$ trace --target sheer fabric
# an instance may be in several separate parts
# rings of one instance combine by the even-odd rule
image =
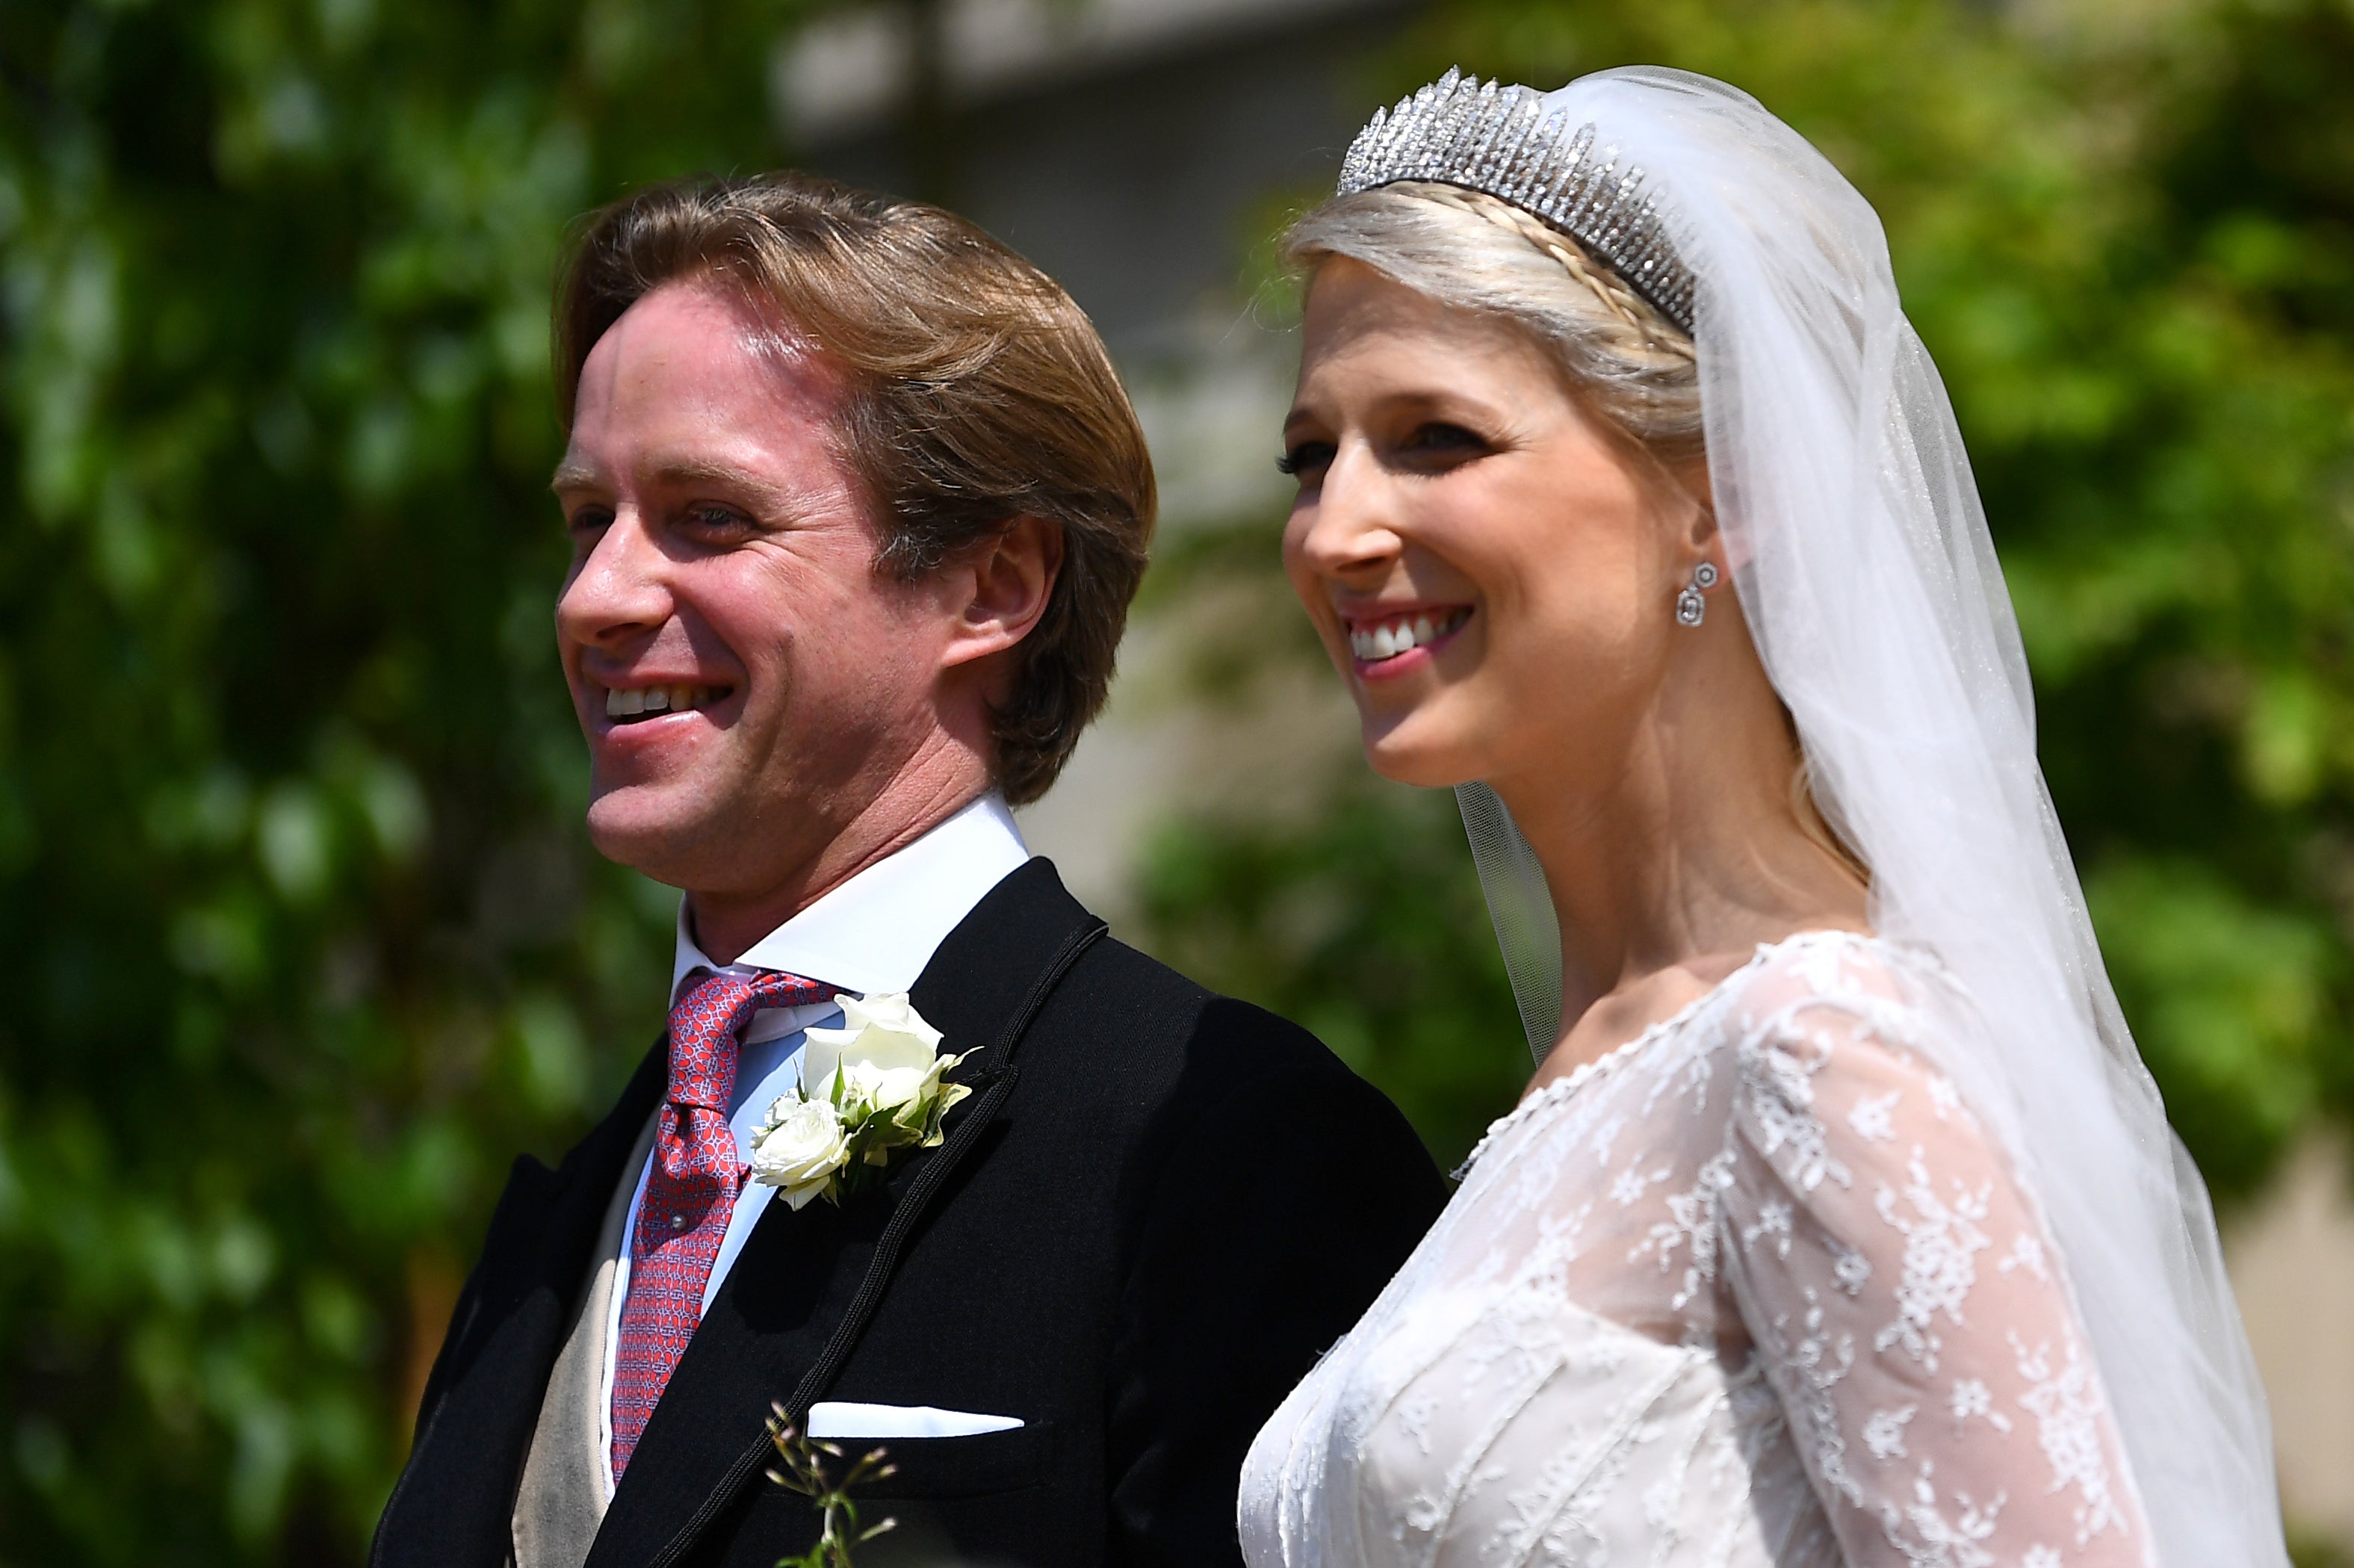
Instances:
[[[1773,947],[1680,1015],[1530,1098],[1490,1130],[1448,1211],[1362,1323],[1330,1353],[1263,1431],[1245,1465],[1240,1510],[1245,1553],[1255,1568],[1507,1568],[1521,1564],[2139,1568],[2153,1561],[2149,1532],[2066,1276],[2035,1201],[1946,1068],[1982,1025],[1955,981],[1922,950],[1847,934],[1810,933]]]
[[[2110,987],[2066,844],[2036,759],[2033,702],[2023,651],[1956,422],[1931,358],[1903,314],[1878,216],[1820,153],[1744,92],[1708,79],[1655,68],[1624,68],[1583,77],[1543,99],[1543,112],[1564,138],[1592,123],[1605,154],[1638,168],[1671,245],[1698,279],[1693,326],[1711,483],[1734,588],[1775,689],[1797,724],[1815,794],[1831,824],[1872,870],[1872,926],[1930,953],[1966,985],[1987,1026],[1954,1035],[1941,1067],[2033,1192],[2056,1250],[2068,1259],[2086,1357],[2099,1366],[2164,1568],[2286,1568],[2264,1397],[2226,1278],[2204,1185],[2173,1134]],[[1514,958],[1542,952],[1550,890],[1507,810],[1470,789],[1465,816],[1522,1009],[1545,1048],[1558,972]]]

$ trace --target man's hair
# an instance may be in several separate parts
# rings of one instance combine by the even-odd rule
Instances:
[[[1055,281],[967,221],[942,210],[789,171],[755,179],[676,182],[648,186],[589,217],[564,270],[556,302],[555,354],[559,410],[568,428],[583,363],[599,338],[635,301],[665,283],[693,281],[732,290],[788,338],[809,343],[845,376],[838,445],[875,505],[883,533],[875,567],[912,580],[1025,514],[1060,525],[1065,554],[1046,609],[1021,645],[1012,694],[991,714],[998,784],[1014,805],[1044,794],[1105,700],[1126,615],[1145,566],[1157,502],[1150,456],[1131,406],[1093,324]]]

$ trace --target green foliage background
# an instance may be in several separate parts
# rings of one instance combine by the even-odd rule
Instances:
[[[719,0],[95,2],[14,0],[0,8],[0,465],[7,507],[0,550],[0,1556],[23,1563],[354,1562],[403,1454],[416,1383],[514,1150],[560,1151],[653,1035],[670,902],[593,861],[579,840],[583,757],[551,657],[550,606],[565,555],[545,486],[557,447],[547,376],[547,291],[567,223],[637,180],[772,157],[762,68],[782,9]]]
[[[578,838],[581,760],[547,642],[561,546],[543,485],[557,447],[546,383],[546,291],[564,225],[637,180],[775,162],[763,67],[796,7],[739,1],[14,0],[0,8],[0,1563],[352,1563],[401,1457],[416,1380],[512,1152],[561,1149],[651,1038],[670,897],[595,862]],[[1436,11],[1366,94],[1404,91],[1449,63],[1538,83],[1644,58],[1737,79],[1819,140],[1888,216],[1909,304],[1952,383],[2018,599],[2042,695],[2046,758],[2131,1014],[2188,1139],[2221,1192],[2246,1192],[2306,1125],[2354,1106],[2347,1019],[2354,889],[2354,16],[2344,0],[2023,1],[2009,8],[1926,0],[1458,0]],[[1179,963],[1307,1019],[1402,1099],[1443,1155],[1460,1153],[1526,1067],[1447,802],[1341,777],[1307,829],[1195,820],[1161,840],[1143,877],[1147,938]],[[1223,577],[1274,593],[1264,520],[1172,550],[1162,600]]]

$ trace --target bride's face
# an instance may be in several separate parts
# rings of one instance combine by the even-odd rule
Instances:
[[[1307,298],[1300,383],[1284,439],[1299,487],[1285,535],[1286,569],[1359,706],[1365,748],[1378,772],[1413,785],[1445,786],[1616,757],[1655,694],[1674,650],[1673,600],[1709,535],[1701,505],[1584,414],[1540,349],[1508,326],[1444,306],[1355,261],[1334,260],[1320,268]]]

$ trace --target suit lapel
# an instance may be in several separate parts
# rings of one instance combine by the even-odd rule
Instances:
[[[502,1562],[507,1554],[514,1489],[573,1304],[588,1277],[599,1224],[630,1152],[664,1084],[664,1054],[659,1044],[641,1066],[615,1109],[554,1172],[528,1159],[520,1160],[489,1229],[480,1264],[464,1294],[429,1383],[416,1446],[381,1520],[371,1562],[381,1566]]]
[[[818,1201],[799,1211],[771,1200],[683,1357],[639,1442],[588,1560],[588,1568],[658,1567],[674,1560],[760,1470],[770,1405],[801,1393],[812,1372],[841,1365],[884,1285],[877,1256],[953,1184],[925,1175],[929,1162],[963,1152],[981,1127],[960,1137],[973,1116],[988,1117],[1011,1084],[993,1095],[1010,1028],[1042,1000],[1045,985],[1101,926],[1064,890],[1049,861],[1034,859],[1000,883],[949,937],[911,992],[914,1006],[945,1035],[943,1051],[977,1051],[954,1075],[984,1089],[949,1115],[946,1147],[902,1160],[884,1185],[835,1206]]]

